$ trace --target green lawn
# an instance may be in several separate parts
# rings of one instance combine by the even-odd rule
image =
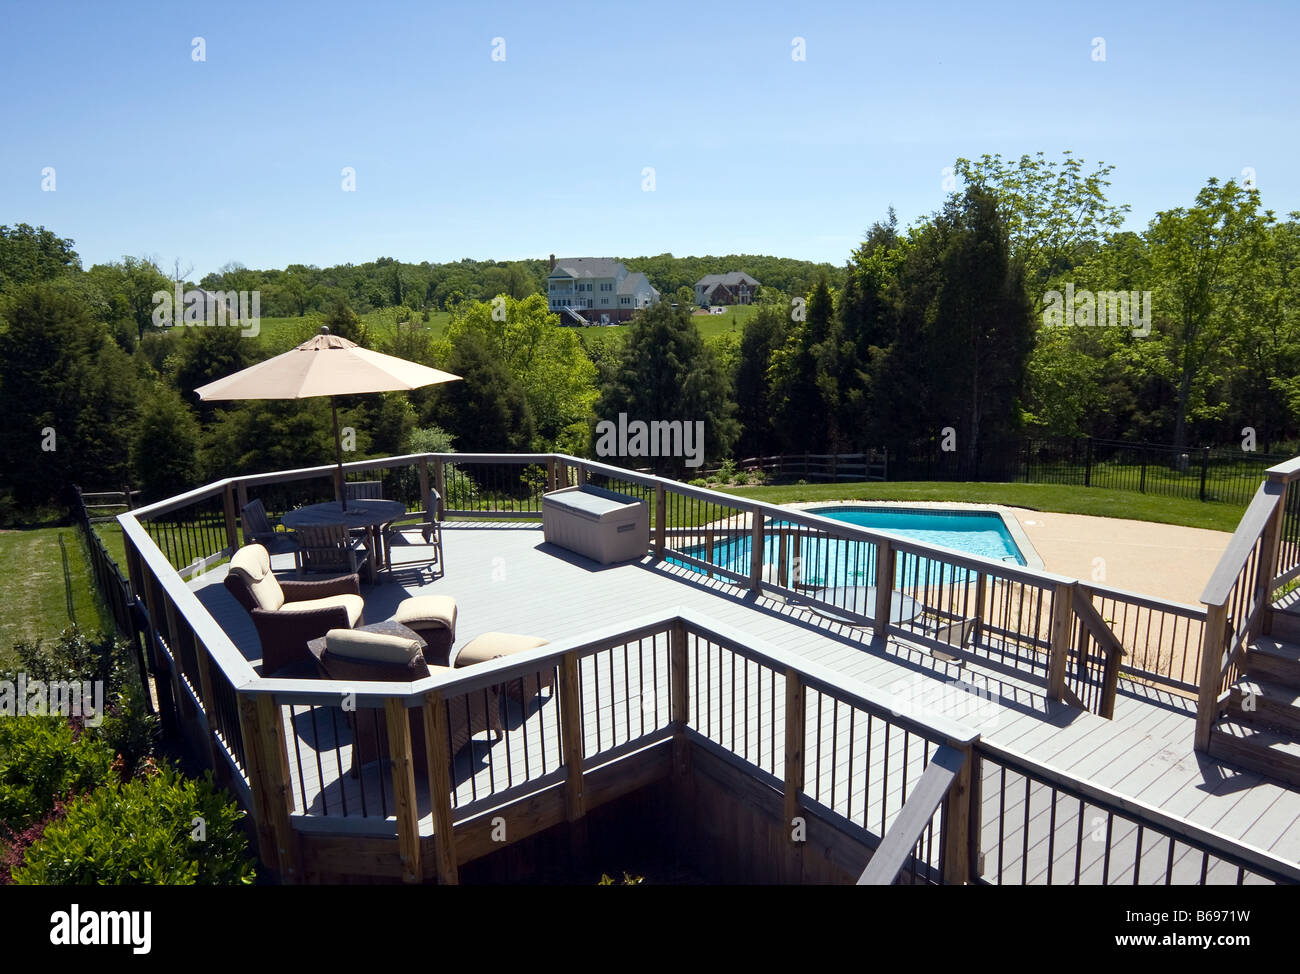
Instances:
[[[51,638],[73,621],[88,629],[112,632],[112,621],[105,610],[103,616],[92,587],[92,576],[77,529],[69,527],[0,530],[0,560],[13,568],[7,578],[8,590],[0,608],[0,667],[13,660],[13,644],[18,641]],[[67,555],[70,586],[66,583],[59,540],[61,534]]]
[[[775,504],[834,500],[945,501],[998,504],[1051,512],[1094,515],[1173,524],[1231,532],[1235,530],[1245,507],[1231,504],[1146,495],[1133,491],[1054,485],[979,483],[856,482],[764,487],[744,487],[722,488],[726,492]]]
[[[712,315],[696,314],[692,318],[706,342],[712,342],[725,335],[732,334],[738,336],[742,333],[744,326],[754,315],[756,310],[755,306],[732,306],[722,315]],[[630,324],[577,328],[580,334],[598,336],[608,335],[620,339],[630,330]]]

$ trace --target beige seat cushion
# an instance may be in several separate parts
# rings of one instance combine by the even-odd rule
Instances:
[[[363,618],[364,601],[361,596],[349,594],[341,594],[310,600],[297,601],[286,603],[280,611],[286,613],[306,611],[341,606],[347,610],[349,626],[356,627]]]
[[[350,659],[403,665],[409,663],[421,654],[422,647],[419,641],[386,634],[345,629],[332,629],[326,633],[326,649],[329,654]]]
[[[241,548],[231,559],[229,571],[244,578],[259,608],[268,611],[278,611],[285,603],[283,591],[271,570],[270,556],[266,548],[258,543]]]
[[[398,605],[392,619],[396,622],[416,630],[437,627],[445,628],[454,632],[457,618],[457,607],[455,599],[450,596],[416,596],[405,599]]]
[[[549,640],[538,637],[496,632],[489,632],[476,637],[457,652],[454,662],[455,668],[470,666],[500,657],[547,645]]]

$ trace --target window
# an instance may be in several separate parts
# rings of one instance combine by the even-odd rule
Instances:
[[[624,296],[620,298],[620,303],[623,305],[628,305],[632,302],[628,296]]]

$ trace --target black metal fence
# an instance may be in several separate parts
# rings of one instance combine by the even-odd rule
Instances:
[[[1155,495],[1247,505],[1267,468],[1290,458],[1290,454],[1263,454],[1231,448],[1198,447],[1180,449],[1170,445],[1085,438],[1065,439],[1028,439],[985,450],[972,457],[927,444],[907,450],[880,450],[873,453],[831,456],[790,455],[738,461],[738,470],[761,469],[774,479],[843,480],[852,478],[887,481],[956,481],[1055,484],[1135,491]]]
[[[73,487],[69,492],[71,516],[84,536],[89,563],[97,591],[106,603],[118,633],[131,644],[145,697],[146,705],[151,712],[156,712],[150,692],[149,677],[145,652],[148,629],[144,617],[144,611],[130,583],[95,529],[80,489]]]

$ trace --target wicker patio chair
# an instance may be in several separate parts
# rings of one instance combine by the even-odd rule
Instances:
[[[284,671],[302,669],[307,676],[315,671],[315,662],[307,643],[333,629],[348,629],[363,624],[364,603],[359,593],[359,577],[356,573],[318,581],[279,581],[271,571],[269,553],[261,544],[242,547],[232,558],[223,584],[251,616],[261,644],[263,677]]]

